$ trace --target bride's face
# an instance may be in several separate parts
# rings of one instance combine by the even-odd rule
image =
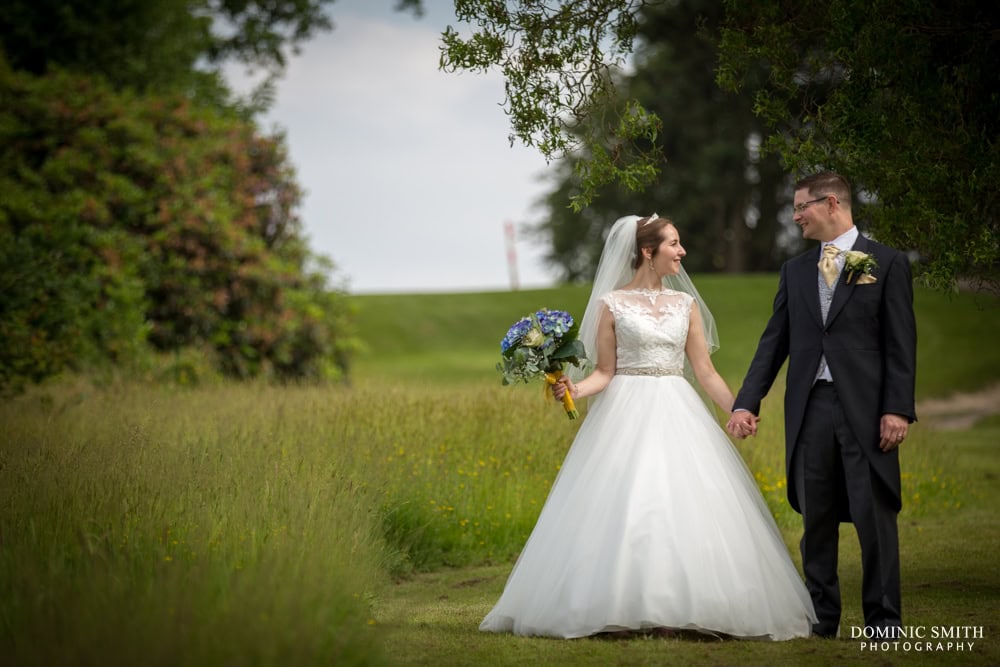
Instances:
[[[661,232],[661,242],[655,255],[652,260],[656,272],[660,275],[674,275],[680,272],[682,258],[687,254],[681,243],[678,232],[673,225],[667,224]]]

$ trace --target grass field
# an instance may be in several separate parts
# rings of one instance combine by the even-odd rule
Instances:
[[[351,386],[291,387],[205,383],[196,389],[127,381],[98,388],[84,379],[65,378],[0,405],[0,664],[286,665],[759,664],[1000,664],[997,493],[999,420],[990,418],[963,432],[938,432],[922,421],[914,427],[903,454],[904,506],[901,522],[905,613],[909,624],[986,626],[972,653],[861,653],[858,642],[806,640],[777,644],[656,639],[552,641],[480,634],[477,624],[498,596],[512,562],[531,528],[577,426],[541,399],[539,387],[500,387],[494,366],[500,339],[510,322],[542,305],[580,312],[588,290],[574,287],[518,293],[357,296],[368,352],[355,363]],[[996,303],[917,292],[920,347],[918,390],[921,398],[977,389],[1000,381],[1000,351],[982,342],[983,331],[996,331],[1000,316]],[[698,281],[718,320],[723,346],[715,362],[732,385],[738,383],[767,315],[774,277]],[[767,402],[760,437],[739,445],[795,554],[797,518],[784,503],[779,387]],[[860,621],[856,540],[845,531],[842,546],[845,628]]]
[[[452,384],[465,381],[494,381],[499,342],[509,325],[521,316],[540,307],[559,308],[581,317],[589,295],[588,286],[570,286],[553,289],[516,292],[414,295],[372,295],[356,297],[362,335],[369,347],[356,361],[355,376],[360,379],[391,376]],[[981,344],[985,336],[1000,329],[1000,309],[995,298],[970,294],[950,295],[918,288],[914,299],[918,322],[918,399],[981,388],[1000,380],[1000,349]],[[757,274],[738,277],[711,275],[699,278],[696,285],[714,313],[722,347],[713,357],[715,365],[730,384],[738,387],[768,318],[778,277]]]

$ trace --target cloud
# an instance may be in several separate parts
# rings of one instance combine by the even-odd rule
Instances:
[[[509,124],[499,105],[503,98],[503,85],[499,75],[447,74],[438,69],[438,47],[443,26],[427,19],[399,21],[386,6],[384,15],[343,10],[338,2],[334,7],[335,30],[311,40],[293,60],[279,86],[277,103],[265,120],[285,129],[291,157],[306,193],[302,215],[313,249],[332,258],[355,292],[503,289],[509,285],[502,225],[506,219],[521,223],[538,219],[532,203],[546,191],[540,180],[547,166],[535,150],[508,144]],[[551,285],[552,275],[538,260],[543,249],[521,241],[518,268],[523,286]]]

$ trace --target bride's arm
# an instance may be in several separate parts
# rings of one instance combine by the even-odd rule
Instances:
[[[712,363],[705,339],[700,311],[696,302],[692,302],[691,315],[685,350],[696,378],[699,383],[712,399],[718,405],[728,414],[733,410],[734,396],[726,383],[716,370]]]
[[[598,326],[596,346],[598,363],[593,372],[578,383],[574,383],[564,375],[554,387],[553,391],[557,398],[561,398],[564,389],[558,385],[563,385],[570,391],[570,395],[575,399],[594,395],[600,392],[609,384],[615,373],[616,367],[616,337],[614,327],[614,319],[606,305],[602,304],[602,308]]]

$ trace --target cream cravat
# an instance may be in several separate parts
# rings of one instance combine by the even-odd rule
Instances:
[[[839,269],[837,265],[836,258],[840,251],[834,244],[830,243],[825,246],[823,250],[822,256],[818,264],[818,268],[828,287],[832,288],[839,276]]]

